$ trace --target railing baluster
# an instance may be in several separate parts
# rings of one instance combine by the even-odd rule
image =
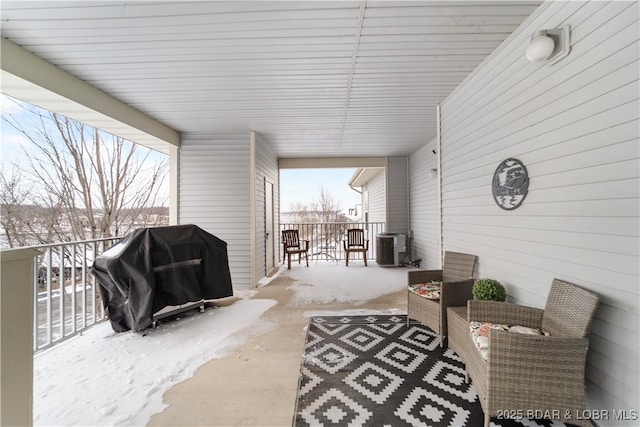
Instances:
[[[39,307],[39,275],[40,255],[38,255],[34,258],[33,271],[33,275],[34,279],[33,288],[34,301],[33,320],[34,329],[33,338],[33,345],[34,351],[38,346],[39,330],[38,325],[39,315],[38,317]]]
[[[92,313],[93,319],[92,324],[95,324],[97,319],[96,312],[96,282],[94,277],[92,277],[91,280],[91,284],[92,284],[91,288],[92,306]],[[93,258],[94,260],[98,252],[98,244],[100,243],[94,242],[93,247]]]
[[[72,244],[71,260],[72,258],[71,265],[71,323],[71,332],[75,333],[77,329],[76,322],[76,283],[77,279],[76,276],[77,246]]]
[[[52,277],[52,248],[47,249],[47,287],[46,292],[47,298],[46,305],[47,325],[46,344],[52,343]]]
[[[59,292],[59,311],[60,333],[61,338],[65,336],[65,292],[65,266],[64,249],[63,245],[59,245],[59,256],[60,260],[58,280]]]
[[[87,258],[87,243],[83,243],[83,253],[82,274],[82,278],[83,276],[82,283],[82,327],[83,329],[87,327],[87,306],[86,302],[87,272],[86,260]]]

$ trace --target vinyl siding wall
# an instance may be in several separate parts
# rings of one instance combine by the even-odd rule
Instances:
[[[429,177],[429,171],[437,166],[437,157],[433,152],[436,148],[436,140],[434,139],[413,154],[409,160],[409,167],[410,173],[409,178],[410,214],[410,228],[413,234],[412,259],[422,258],[421,268],[430,269],[441,269],[439,241],[439,232],[440,228],[438,212],[439,207],[438,198],[438,176]]]
[[[251,255],[252,250],[250,229],[251,225],[250,210],[250,139],[248,134],[186,134],[182,136],[182,142],[179,154],[179,224],[192,223],[226,241],[233,286],[237,288],[252,286]]]
[[[543,308],[554,276],[598,292],[602,300],[593,324],[587,366],[587,396],[593,410],[638,410],[639,396],[639,165],[639,31],[637,2],[546,2],[442,103],[443,249],[478,254],[478,277],[492,277],[505,283],[511,301]],[[507,212],[496,205],[491,194],[491,178],[499,163],[510,156],[520,159],[527,167],[530,179],[528,196],[520,208]],[[571,25],[571,53],[553,66],[525,61],[524,54],[531,34],[538,30]],[[418,220],[413,201],[414,227],[426,239],[427,219]],[[427,168],[422,149],[412,155],[412,165]],[[637,425],[637,421],[608,420],[597,421],[603,425]]]
[[[408,157],[391,157],[387,159],[387,166],[386,170],[387,176],[386,180],[387,208],[387,231],[395,233],[407,234],[409,229],[408,214]]]
[[[256,263],[255,267],[257,280],[266,277],[266,251],[265,226],[266,222],[265,179],[274,184],[274,198],[273,202],[274,216],[273,220],[274,224],[273,238],[274,244],[274,265],[278,266],[280,241],[278,234],[279,226],[278,220],[279,216],[278,206],[279,182],[278,160],[272,150],[262,139],[259,134],[255,134],[255,179],[256,197],[255,201],[256,217],[256,238]]]
[[[363,190],[367,192],[367,200],[362,204],[365,205],[365,211],[368,212],[368,222],[385,222],[386,220],[385,172],[382,169],[379,174],[378,174],[367,182]]]

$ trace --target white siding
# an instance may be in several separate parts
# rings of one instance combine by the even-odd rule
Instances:
[[[380,173],[368,181],[364,189],[367,193],[366,210],[368,213],[368,222],[386,222],[386,205],[385,182],[385,174],[383,169]]]
[[[389,157],[386,170],[387,176],[387,187],[386,191],[387,195],[387,231],[395,233],[407,234],[409,228],[408,201],[408,157]]]
[[[250,192],[250,152],[249,133],[245,134],[186,134],[182,136],[182,143],[179,155],[180,172],[179,195],[179,223],[184,224],[193,223],[227,242],[230,269],[234,288],[252,287],[251,276]]]
[[[478,254],[479,277],[492,277],[505,282],[511,301],[540,307],[544,305],[552,278],[557,277],[593,290],[601,296],[602,302],[592,326],[591,345],[587,365],[587,390],[591,409],[638,409],[639,393],[639,252],[639,92],[639,32],[637,2],[549,2],[544,4],[442,103],[443,245],[445,250],[457,250]],[[530,180],[529,193],[523,205],[514,211],[501,210],[491,197],[491,179],[496,166],[507,157],[519,158],[528,169]],[[539,29],[554,28],[562,25],[571,25],[571,53],[553,66],[526,62],[524,54],[530,35]],[[602,420],[603,425],[621,425],[622,421]]]
[[[413,259],[422,258],[421,268],[430,269],[439,269],[441,265],[440,261],[439,234],[440,226],[438,212],[439,207],[438,198],[438,177],[429,177],[429,171],[437,167],[437,157],[433,150],[436,150],[436,140],[434,139],[411,155],[409,159],[409,168],[410,210],[411,214],[410,223],[410,228],[413,232]]]
[[[278,265],[279,253],[279,237],[276,233],[279,228],[278,220],[279,216],[278,206],[279,182],[278,159],[270,148],[263,140],[258,133],[256,134],[255,155],[255,175],[256,197],[255,201],[256,211],[256,263],[255,267],[257,281],[266,276],[266,255],[265,224],[266,218],[265,203],[265,179],[274,184],[274,202],[273,206],[274,212],[274,251],[275,265]]]

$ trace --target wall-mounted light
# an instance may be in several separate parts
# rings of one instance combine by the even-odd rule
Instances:
[[[428,173],[429,178],[432,179],[436,177],[438,173],[438,169],[436,168],[432,168]]]
[[[526,58],[531,62],[538,62],[545,61],[550,65],[558,61],[568,55],[570,48],[570,28],[567,26],[558,29],[542,30],[535,32],[531,37],[530,43],[526,51]]]

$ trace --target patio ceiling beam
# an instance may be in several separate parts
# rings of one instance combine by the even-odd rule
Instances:
[[[2,38],[0,47],[1,57],[0,65],[1,71],[1,88],[3,93],[56,113],[58,113],[155,150],[168,154],[171,147],[180,147],[180,133],[163,124],[39,57],[19,46],[6,38]]]
[[[319,157],[315,158],[279,158],[279,169],[300,168],[334,168],[351,167],[355,168],[362,167],[386,167],[386,157]]]

